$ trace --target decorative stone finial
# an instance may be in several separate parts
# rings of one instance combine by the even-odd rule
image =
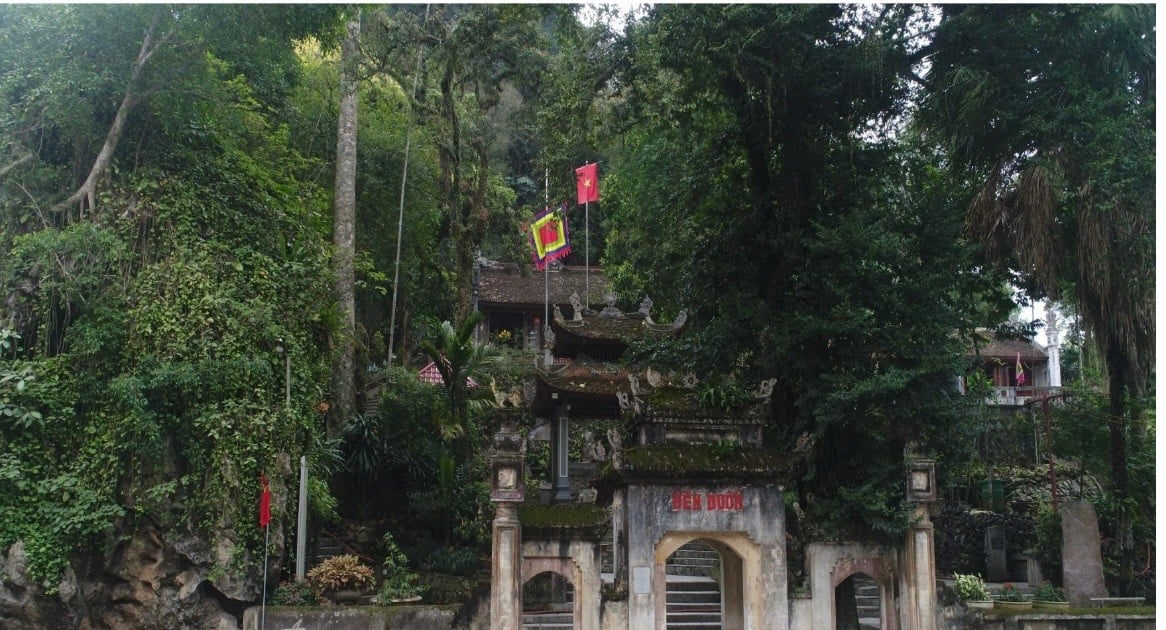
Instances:
[[[639,307],[638,313],[642,316],[647,324],[654,324],[651,317],[650,312],[653,305],[654,304],[650,296],[645,296]]]
[[[619,318],[623,317],[622,312],[616,307],[617,297],[612,291],[605,294],[605,299],[606,305],[599,315],[600,317],[609,318]]]
[[[573,311],[572,321],[582,321],[583,317],[583,309],[584,307],[580,298],[577,292],[573,292],[570,297],[569,301],[572,307]]]
[[[760,381],[758,390],[754,393],[754,397],[760,399],[767,399],[771,396],[777,380],[776,377]]]
[[[640,391],[638,379],[633,375],[629,373],[628,378],[631,389],[631,394],[637,397]]]
[[[687,318],[687,309],[681,309],[673,322],[671,326],[672,330],[678,330],[684,326],[686,322]]]
[[[627,411],[631,406],[629,394],[621,391],[616,393],[617,400],[621,411]]]
[[[646,379],[649,385],[654,388],[659,388],[662,384],[662,379],[660,373],[656,372],[649,367],[646,369],[645,374]]]

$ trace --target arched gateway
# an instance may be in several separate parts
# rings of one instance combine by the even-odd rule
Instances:
[[[931,555],[930,530],[913,532],[903,552],[813,544],[806,558],[813,597],[791,601],[789,594],[783,485],[800,469],[793,450],[763,448],[760,438],[775,381],[761,382],[751,396],[716,396],[698,388],[697,378],[616,364],[631,339],[646,335],[675,335],[684,327],[684,312],[671,325],[652,322],[648,300],[637,313],[622,313],[611,305],[596,314],[573,297],[569,319],[556,307],[552,325],[544,334],[551,347],[527,395],[499,394],[501,426],[492,455],[492,499],[498,507],[494,527],[491,628],[519,630],[525,610],[530,627],[553,616],[562,625],[584,630],[704,627],[732,630],[833,630],[837,627],[877,627],[883,630],[932,630],[925,620],[933,616],[934,572],[925,570]],[[536,495],[526,493],[525,444],[542,436],[550,442],[548,477]],[[878,589],[873,616],[846,615],[857,607],[855,574],[867,575]],[[570,460],[572,427],[587,428],[581,461]],[[523,586],[539,575],[555,575],[548,590]],[[524,606],[523,597],[540,598]]]

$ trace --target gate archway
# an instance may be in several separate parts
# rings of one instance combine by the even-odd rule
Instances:
[[[522,628],[532,628],[553,627],[557,629],[577,628],[575,610],[577,608],[574,585],[571,580],[556,571],[550,570],[540,572],[524,582],[522,592]]]
[[[740,533],[674,533],[664,536],[657,548],[657,571],[653,589],[656,593],[658,628],[676,628],[700,626],[727,630],[743,630],[746,626],[746,598],[758,595],[745,586],[748,570],[746,558],[751,543]]]

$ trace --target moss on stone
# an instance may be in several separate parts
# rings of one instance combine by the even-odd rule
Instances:
[[[519,505],[518,517],[524,528],[549,529],[576,529],[597,527],[606,523],[610,516],[608,510],[593,503],[571,503],[544,505],[538,503],[529,502]]]
[[[767,449],[741,447],[733,444],[694,444],[635,447],[626,449],[623,455],[623,464],[620,471],[623,475],[676,478],[682,476],[704,475],[740,479],[784,477],[795,469],[796,459],[784,454]]]

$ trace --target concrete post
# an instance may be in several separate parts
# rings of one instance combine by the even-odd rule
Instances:
[[[552,431],[551,458],[552,462],[551,479],[554,502],[570,502],[572,498],[569,482],[568,425],[568,406],[561,404],[556,407],[555,416],[552,422]]]

